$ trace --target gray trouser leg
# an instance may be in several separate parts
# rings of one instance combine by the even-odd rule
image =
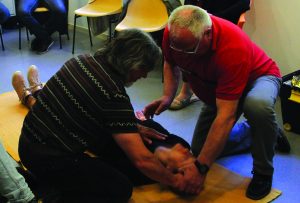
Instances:
[[[257,79],[250,88],[245,97],[240,101],[242,102],[239,106],[237,115],[237,119],[242,112],[247,119],[251,129],[251,134],[248,127],[245,125],[236,124],[232,130],[221,156],[232,154],[236,152],[242,151],[248,148],[252,140],[251,148],[251,152],[253,159],[253,170],[261,174],[269,175],[273,175],[273,161],[274,151],[278,130],[278,126],[274,109],[275,102],[279,92],[281,80],[273,76],[264,76]],[[204,104],[203,108],[202,108],[196,125],[192,141],[192,145],[191,147],[193,154],[197,156],[200,152],[204,144],[211,125],[215,118],[217,110],[215,106],[209,106]],[[252,135],[252,139],[249,139],[249,135]]]
[[[247,119],[249,124],[251,128],[252,136],[252,140],[251,152],[253,159],[253,170],[258,173],[268,175],[272,175],[274,170],[273,165],[274,150],[276,142],[278,131],[278,125],[276,120],[276,116],[274,108],[275,103],[280,89],[281,81],[280,79],[273,76],[264,76],[257,79],[253,84],[250,90],[245,97],[243,106],[242,106],[245,118]]]

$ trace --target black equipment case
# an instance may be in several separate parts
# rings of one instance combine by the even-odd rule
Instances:
[[[300,88],[299,88],[292,86],[292,80],[293,76],[300,76],[300,70],[299,70],[282,77],[282,82],[283,82],[280,93],[282,116],[285,131],[286,130],[291,131],[300,134]]]

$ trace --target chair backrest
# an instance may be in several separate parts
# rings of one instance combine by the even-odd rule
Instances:
[[[128,7],[127,12],[124,19],[117,25],[116,30],[118,31],[131,28],[138,28],[146,32],[152,32],[157,31],[162,29],[166,26],[168,18],[168,14],[167,9],[165,5],[162,0],[131,0],[129,3]]]
[[[75,14],[82,16],[92,17],[96,17],[108,15],[116,14],[121,12],[122,8],[122,0],[89,0],[87,4],[84,6],[74,11]]]

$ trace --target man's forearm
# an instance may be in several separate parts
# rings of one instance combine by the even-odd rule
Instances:
[[[202,163],[206,164],[209,166],[211,166],[215,160],[220,154],[224,148],[226,142],[228,138],[230,132],[233,126],[236,121],[236,113],[239,101],[240,100],[228,100],[216,99],[217,113],[216,117],[213,122],[208,133],[205,143],[197,159]]]
[[[145,147],[139,134],[137,133],[123,133],[119,134],[113,134],[113,137],[117,143],[127,155],[134,165],[137,168],[144,174],[150,178],[161,183],[172,186],[174,184],[176,184],[177,180],[175,176],[165,168],[153,154]]]
[[[152,154],[151,155],[149,154],[148,156],[144,156],[143,159],[138,161],[139,162],[134,163],[139,170],[147,176],[154,180],[159,182],[170,186],[174,186],[175,181],[175,177],[174,174],[173,174],[163,166],[161,162]]]
[[[202,163],[206,164],[209,166],[211,166],[219,155],[220,155],[223,150],[231,130],[235,122],[235,119],[233,118],[230,119],[225,121],[221,119],[216,118],[211,126],[204,145],[197,159]]]
[[[172,67],[169,63],[165,62],[164,65],[164,90],[163,95],[172,99],[174,98],[178,87],[180,72],[178,68],[179,67]]]

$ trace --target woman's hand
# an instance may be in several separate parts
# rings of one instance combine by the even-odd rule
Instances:
[[[138,124],[137,126],[140,134],[144,142],[149,143],[147,144],[151,144],[152,143],[152,139],[165,140],[167,136],[168,135],[162,134],[164,133],[159,133],[159,132],[151,128],[146,127],[142,125]]]

